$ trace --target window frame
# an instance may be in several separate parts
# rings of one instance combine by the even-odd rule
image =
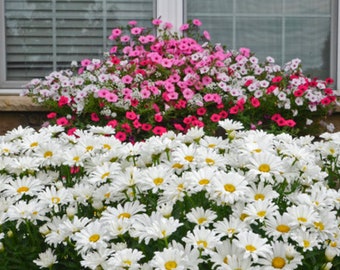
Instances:
[[[5,1],[1,1],[0,4],[0,95],[19,95],[27,81],[6,81],[6,57],[5,34]],[[174,31],[177,31],[182,24],[186,21],[186,0],[154,0],[154,11],[155,17],[159,17],[164,21],[169,21],[173,23]],[[336,83],[335,88],[340,90],[340,17],[340,5],[337,0],[332,0],[332,4],[335,8],[332,9],[331,36],[331,44],[336,44],[331,49],[330,55],[331,59],[330,68],[331,72],[330,76],[335,79]]]

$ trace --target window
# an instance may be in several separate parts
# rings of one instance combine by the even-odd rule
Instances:
[[[24,82],[36,77],[40,77],[54,70],[69,67],[72,60],[80,60],[84,58],[100,58],[107,49],[108,42],[107,38],[110,34],[113,27],[126,24],[131,20],[136,20],[142,25],[151,24],[151,20],[154,16],[153,0],[135,0],[131,1],[117,0],[5,0],[2,8],[4,12],[4,39],[0,39],[5,41],[4,45],[5,56],[2,61],[2,81],[9,82]]]
[[[203,23],[203,28],[210,32],[213,42],[219,42],[233,49],[241,47],[249,47],[261,61],[267,56],[273,56],[280,65],[294,58],[302,59],[303,69],[306,74],[323,78],[331,76],[339,83],[340,75],[339,67],[340,57],[340,49],[338,33],[338,16],[340,7],[337,0],[191,0],[5,0],[0,2],[0,94],[12,89],[18,89],[31,78],[44,76],[53,70],[69,67],[72,60],[80,60],[84,58],[100,58],[107,49],[107,38],[112,28],[118,25],[124,25],[131,20],[136,20],[143,25],[150,25],[151,18],[160,17],[166,21],[172,21],[177,29],[186,19],[199,18]]]
[[[246,0],[187,0],[187,19],[200,18],[206,28],[213,38],[213,42],[219,42],[233,49],[241,47],[249,47],[262,62],[266,56],[273,56],[280,66],[295,58],[301,58],[304,73],[324,79],[330,76],[335,76],[336,43],[336,21],[337,1],[329,0]]]

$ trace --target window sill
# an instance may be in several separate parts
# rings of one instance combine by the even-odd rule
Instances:
[[[38,105],[32,102],[31,98],[27,97],[19,96],[0,96],[0,111],[5,112],[29,112],[48,111],[45,107]]]

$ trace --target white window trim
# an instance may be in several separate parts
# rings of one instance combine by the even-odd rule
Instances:
[[[5,5],[4,1],[0,1],[0,87],[2,86],[4,88],[0,88],[0,95],[17,95],[21,93],[23,89],[17,88],[18,84],[23,85],[28,82],[22,81],[18,81],[12,82],[6,81],[6,61],[5,34]],[[185,0],[156,0],[156,17],[159,18],[159,17],[164,21],[173,23],[173,30],[178,31],[179,27],[184,23],[185,13]],[[337,4],[338,20],[337,22],[333,24],[338,30],[337,34],[333,39],[337,44],[334,49],[331,53],[331,58],[334,59],[331,63],[331,69],[335,70],[333,75],[336,80],[337,84],[334,89],[340,89],[340,17],[340,4]],[[332,29],[331,31],[336,31],[336,29]]]

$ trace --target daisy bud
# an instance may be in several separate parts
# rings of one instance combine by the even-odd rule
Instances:
[[[5,250],[4,246],[2,242],[0,242],[0,252],[3,252]]]
[[[12,238],[14,234],[12,230],[9,230],[7,233],[7,237],[11,238],[11,236]]]
[[[285,250],[285,253],[286,259],[290,261],[294,259],[296,255],[296,251],[293,246],[287,246]]]
[[[103,203],[100,201],[94,201],[92,204],[92,205],[95,209],[99,210],[103,208]]]
[[[42,235],[46,235],[50,233],[50,231],[47,225],[46,224],[42,225],[39,229],[39,231]]]
[[[328,262],[334,261],[333,260],[334,258],[337,254],[336,250],[333,248],[331,248],[327,247],[325,251],[325,255]]]
[[[324,264],[321,269],[324,270],[331,270],[333,265],[331,264],[333,263],[327,262],[329,263]]]
[[[77,213],[77,209],[75,207],[71,206],[69,206],[66,210],[67,215],[69,218],[73,218],[76,213]]]

